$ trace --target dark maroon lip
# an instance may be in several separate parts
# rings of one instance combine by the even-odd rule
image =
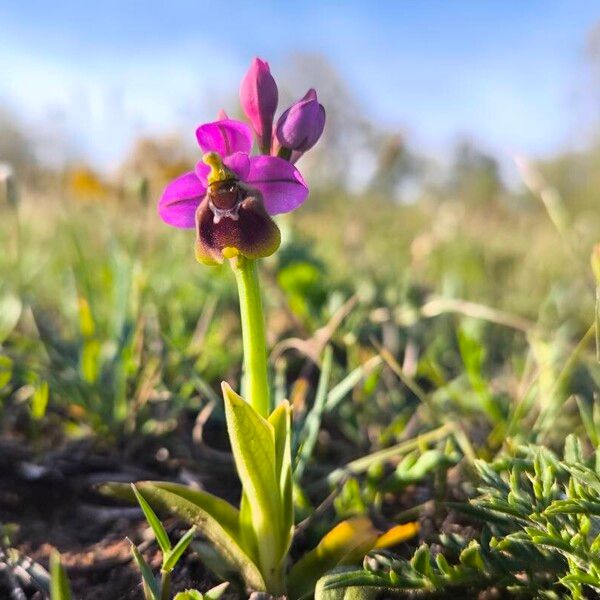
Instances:
[[[196,215],[196,254],[202,262],[215,263],[221,263],[224,259],[222,252],[225,247],[236,248],[241,255],[253,259],[271,255],[280,245],[280,234],[276,224],[266,212],[262,203],[260,196],[256,196],[243,190],[242,198],[230,209],[222,209],[215,206],[212,199],[213,194],[207,194],[206,198],[198,207]]]

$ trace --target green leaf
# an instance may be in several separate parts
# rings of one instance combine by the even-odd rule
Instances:
[[[358,517],[341,522],[325,535],[315,549],[306,554],[291,570],[288,577],[288,594],[290,599],[295,600],[312,594],[318,580],[326,573],[339,565],[348,565],[360,562],[376,543],[378,535],[370,520],[364,517]]]
[[[477,400],[478,408],[487,414],[491,422],[495,424],[504,422],[504,415],[499,404],[495,399],[493,395],[488,381],[484,374],[484,367],[486,350],[479,337],[472,332],[467,326],[463,325],[457,332],[458,343],[460,352],[466,371],[467,377]]]
[[[187,590],[178,593],[174,598],[174,600],[205,600],[205,596],[200,592],[196,590]]]
[[[598,431],[594,419],[592,406],[588,402],[578,395],[575,397],[581,418],[584,427],[589,439],[594,447],[598,447],[600,441],[598,435]],[[600,341],[600,331],[596,331],[598,338]],[[600,343],[598,346],[598,350],[600,353]]]
[[[65,571],[60,561],[60,554],[56,551],[52,551],[50,558],[50,573],[51,579],[50,596],[51,600],[71,600],[72,595],[70,585]]]
[[[84,380],[89,383],[96,383],[100,375],[101,359],[101,345],[97,340],[93,339],[84,340],[81,350],[80,363],[81,375]]]
[[[428,578],[432,576],[433,571],[431,561],[431,554],[429,548],[426,544],[422,544],[415,552],[411,560],[411,565],[416,572]]]
[[[286,554],[291,544],[293,534],[294,524],[293,486],[292,471],[291,448],[292,424],[292,410],[288,401],[284,401],[273,411],[268,420],[274,429],[275,445],[276,475],[279,479],[280,493],[283,520],[281,529],[282,539],[281,537],[282,554]]]
[[[596,359],[600,364],[600,285],[597,284],[596,289],[595,309],[594,314],[595,331],[596,353]]]
[[[204,594],[205,600],[218,600],[223,594],[229,586],[229,582],[224,582],[212,588]]]
[[[581,441],[573,434],[569,434],[565,439],[564,450],[564,459],[566,463],[579,463],[584,462],[583,453],[581,445]]]
[[[460,562],[465,565],[480,571],[484,571],[484,565],[483,560],[481,554],[481,549],[478,543],[474,540],[469,543],[469,545],[460,553]]]
[[[167,572],[172,570],[175,566],[193,539],[197,528],[193,527],[185,533],[176,545],[163,559],[163,563],[162,570]]]
[[[332,388],[328,393],[325,408],[327,412],[332,412],[343,400],[360,382],[364,378],[375,371],[383,361],[380,355],[376,355],[364,364],[356,368],[352,371],[341,381]]]
[[[260,415],[225,383],[222,385],[228,429],[234,459],[241,482],[251,508],[254,528],[259,543],[258,547],[259,561],[262,574],[266,577],[277,569],[285,552],[281,542],[282,538],[281,530],[282,518],[278,479],[276,475],[275,444],[273,426]]]
[[[294,475],[297,482],[301,479],[305,469],[313,453],[316,443],[321,425],[322,417],[325,407],[329,383],[333,361],[333,351],[331,346],[327,346],[325,350],[322,365],[317,391],[314,403],[304,422],[302,429],[298,437],[303,443],[300,449]]]
[[[314,596],[315,600],[371,600],[377,597],[381,590],[375,587],[361,586],[355,586],[327,588],[330,580],[327,576],[320,579],[317,583]]]
[[[258,562],[258,542],[254,528],[252,513],[252,509],[246,494],[242,491],[240,502],[239,518],[240,538],[241,545],[252,560],[257,564]]]
[[[7,356],[0,355],[0,390],[9,383],[12,377],[14,364],[12,359]]]
[[[43,418],[46,412],[49,396],[49,388],[48,383],[44,381],[36,387],[31,400],[31,414],[32,418],[38,420]]]
[[[213,545],[206,542],[193,541],[191,545],[192,549],[199,558],[205,567],[220,579],[226,581],[228,580],[240,585],[237,587],[242,587],[246,585],[244,581],[241,577],[239,571],[232,569],[231,564],[220,554],[216,550]]]
[[[163,562],[166,560],[165,557],[171,550],[171,544],[167,534],[161,522],[155,513],[139,491],[137,489],[134,483],[131,484],[132,489],[148,523],[150,526],[163,553]]]
[[[359,570],[351,568],[338,567],[319,580],[315,592],[315,596],[322,591],[334,590],[339,588],[346,589],[350,588],[354,589],[359,588],[363,590],[374,589],[375,592],[381,591],[382,587],[389,586],[390,582],[388,578],[364,569]]]
[[[412,453],[406,456],[397,467],[394,473],[388,480],[385,485],[391,489],[405,486],[410,483],[416,482],[421,480],[437,468],[446,466],[456,462],[438,449],[431,449],[423,452],[420,456],[416,453]]]
[[[435,557],[436,563],[440,571],[445,575],[451,576],[455,569],[451,567],[444,555],[440,553]]]
[[[79,294],[78,302],[79,329],[82,337],[89,338],[93,336],[96,328],[90,304],[87,298]]]
[[[336,512],[340,517],[353,516],[367,513],[367,505],[364,500],[361,491],[361,486],[356,478],[349,478],[345,483],[334,500],[334,505]]]
[[[22,310],[22,303],[16,296],[10,295],[5,295],[0,300],[0,345],[4,342],[16,326],[20,318]]]
[[[197,527],[198,531],[204,535],[214,547],[218,556],[226,566],[224,572],[238,574],[249,589],[260,591],[265,589],[265,583],[259,570],[242,546],[239,524],[239,512],[234,507],[224,500],[206,492],[192,489],[180,484],[164,482],[138,482],[136,486],[143,494],[149,503],[157,509],[178,517]],[[128,485],[122,484],[109,484],[101,487],[102,492],[132,501],[134,495]]]
[[[239,531],[238,523],[239,513],[237,509],[224,500],[207,492],[194,489],[182,484],[163,481],[140,481],[135,484],[137,489],[144,493],[144,497],[148,497],[151,504],[155,497],[155,504],[160,508],[166,505],[166,500],[160,502],[160,497],[168,498],[160,491],[178,496],[200,509],[219,522],[222,527],[232,536],[238,535]],[[110,483],[99,486],[99,491],[108,496],[135,503],[136,498],[129,484],[117,483]],[[174,513],[166,509],[169,514]],[[178,512],[174,514],[181,516]]]
[[[452,429],[450,424],[446,424],[434,429],[423,433],[418,436],[356,459],[334,470],[325,478],[315,484],[320,486],[326,483],[329,485],[335,485],[341,480],[346,478],[350,474],[358,474],[366,471],[374,464],[386,461],[393,457],[403,455],[415,449],[423,448],[428,444],[434,441],[438,441],[445,438],[450,434]]]
[[[134,559],[140,570],[142,577],[142,579],[146,600],[159,600],[161,595],[159,585],[150,567],[136,546],[130,540],[132,554]]]

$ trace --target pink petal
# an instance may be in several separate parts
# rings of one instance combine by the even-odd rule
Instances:
[[[239,179],[245,180],[249,173],[250,167],[250,160],[247,154],[242,152],[237,152],[229,156],[228,156],[223,159],[224,164],[236,174]],[[207,178],[210,172],[210,167],[202,161],[201,161],[196,164],[195,173],[202,185],[206,188],[208,187]]]
[[[176,227],[185,228],[193,228],[195,225],[195,212],[200,202],[206,193],[206,189],[202,184],[194,172],[189,172],[182,175],[168,184],[165,189],[159,202],[158,211],[161,218],[168,224]]]
[[[202,125],[196,130],[196,136],[199,144],[203,152],[207,152],[214,151],[225,157],[237,152],[242,152],[249,153],[252,146],[252,136],[250,127],[244,123],[231,119],[224,119]]]
[[[247,178],[250,171],[250,159],[247,153],[241,152],[237,152],[224,158],[223,163],[230,169],[235,172],[238,177],[243,181]]]
[[[292,211],[302,204],[308,195],[308,188],[299,171],[291,164],[285,160],[278,157],[262,155],[250,157],[250,171],[246,181],[251,187],[255,187],[261,191],[267,212],[272,215]]]

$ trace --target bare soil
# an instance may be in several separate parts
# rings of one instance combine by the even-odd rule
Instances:
[[[163,440],[153,438],[117,445],[90,440],[61,443],[57,449],[36,452],[13,439],[2,438],[0,442],[0,524],[14,526],[9,546],[47,569],[50,554],[54,548],[60,552],[72,586],[75,599],[94,600],[143,600],[140,575],[131,557],[130,540],[141,548],[146,560],[159,572],[161,555],[139,508],[117,503],[96,491],[100,484],[111,481],[127,482],[148,479],[165,479],[194,484],[236,502],[238,486],[232,467],[225,454],[190,450],[184,451],[185,458],[173,459]],[[186,553],[173,574],[172,592],[190,588],[205,590],[216,583],[192,553]],[[0,573],[0,600],[23,598],[12,591],[9,580]],[[177,540],[185,530],[184,525],[172,519],[165,519],[164,524],[173,540]],[[41,600],[44,596],[36,587],[18,578],[27,599]]]

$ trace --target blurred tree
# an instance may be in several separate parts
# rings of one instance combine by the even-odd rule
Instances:
[[[377,137],[379,141],[375,171],[371,180],[369,187],[371,191],[389,199],[397,199],[403,184],[419,176],[421,172],[422,160],[412,153],[407,146],[405,139],[401,134],[381,132]]]
[[[374,126],[365,115],[363,108],[336,68],[324,56],[317,54],[295,54],[289,58],[287,64],[278,71],[284,75],[278,78],[280,90],[280,108],[279,113],[305,94],[310,87],[317,90],[319,101],[325,107],[327,118],[323,136],[315,148],[303,159],[304,169],[313,173],[314,184],[327,188],[345,190],[352,185],[352,177],[361,170],[365,151],[372,155],[376,150],[377,143]]]
[[[462,140],[457,145],[455,149],[448,188],[451,195],[468,205],[474,206],[478,205],[484,206],[496,201],[503,190],[503,186],[498,165],[496,159],[478,149],[472,141]]]
[[[582,151],[565,152],[543,161],[538,162],[537,166],[550,184],[559,193],[570,213],[576,213],[586,209],[596,211],[600,200],[600,142],[598,138],[588,148]]]
[[[18,178],[25,177],[31,174],[36,162],[32,146],[30,141],[24,132],[25,128],[21,124],[17,118],[12,112],[5,108],[0,107],[0,162],[4,162],[10,165]]]
[[[137,196],[151,197],[159,193],[160,189],[169,181],[177,177],[186,171],[192,170],[194,163],[186,145],[177,137],[172,136],[161,138],[152,138],[148,137],[137,139],[119,170],[120,178],[126,191],[133,191]],[[140,184],[143,188],[140,192]]]

